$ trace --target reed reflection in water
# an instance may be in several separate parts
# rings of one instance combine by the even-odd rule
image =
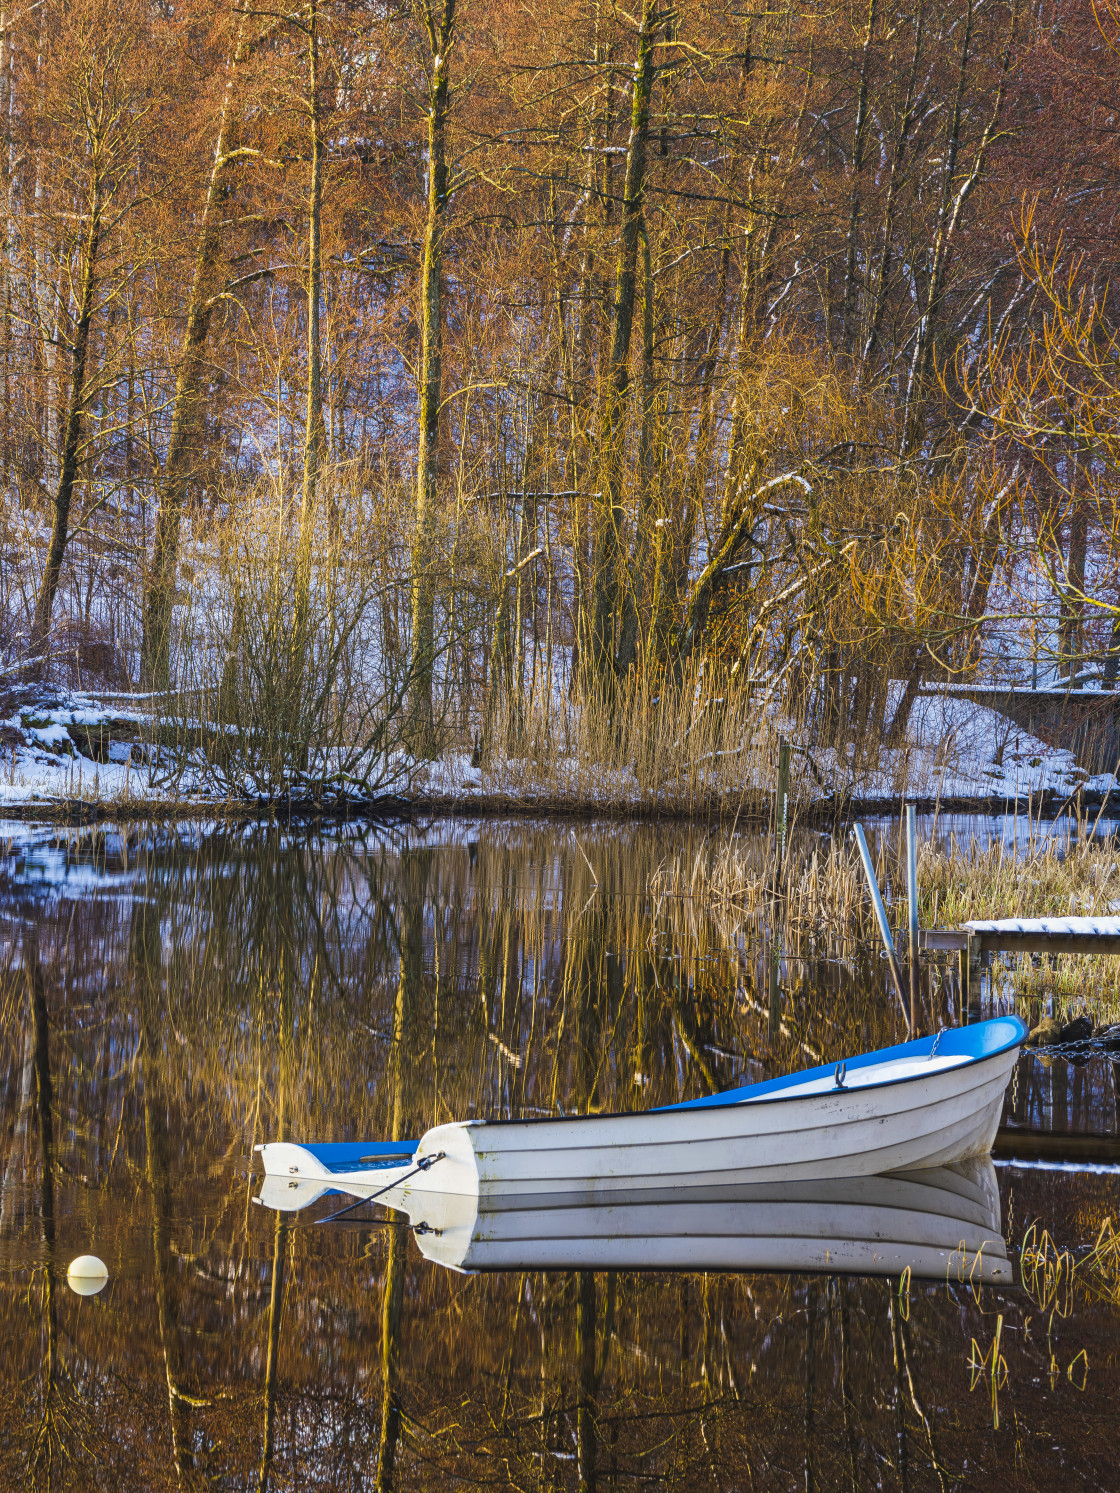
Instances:
[[[727,932],[716,911],[685,895],[649,895],[657,866],[715,853],[701,831],[446,823],[427,828],[88,830],[60,836],[15,830],[0,873],[3,967],[0,1000],[0,1486],[139,1488],[442,1487],[946,1487],[985,1473],[1007,1486],[1049,1486],[1051,1477],[1109,1485],[1114,1306],[1080,1299],[1045,1327],[1024,1293],[971,1281],[743,1273],[744,1259],[669,1260],[692,1270],[635,1271],[636,1255],[506,1259],[506,1273],[462,1276],[432,1264],[400,1212],[322,1226],[253,1205],[252,1145],[288,1135],[332,1139],[407,1137],[448,1118],[636,1108],[675,1101],[894,1040],[901,1034],[878,957],[805,927],[787,937],[780,1021],[771,1033],[766,929]],[[1035,1216],[1073,1243],[1110,1207],[1109,1179],[1001,1172],[1003,1217],[1010,1236]],[[111,1283],[97,1298],[75,1298],[62,1286],[68,1259],[90,1248],[108,1262]],[[967,1364],[992,1349],[1001,1428]],[[951,986],[926,992],[950,1016]]]

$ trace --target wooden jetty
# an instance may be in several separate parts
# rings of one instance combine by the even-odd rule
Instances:
[[[978,970],[982,958],[1000,952],[1039,954],[1081,954],[1120,955],[1120,917],[1098,918],[1072,916],[1024,919],[974,920],[957,929],[920,930],[918,946],[929,951],[958,952],[961,988],[966,1006],[972,974]]]
[[[1071,917],[1022,919],[978,920],[969,922],[959,929],[937,930],[922,930],[919,935],[919,946],[930,950],[957,951],[974,948],[979,955],[997,952],[1105,954],[1120,954],[1120,918]]]
[[[906,804],[907,845],[907,880],[910,968],[909,1002],[885,907],[862,826],[856,822],[852,828],[898,1000],[908,1018],[911,1034],[916,1034],[918,1019],[917,971],[919,950],[957,952],[963,1008],[967,1013],[972,976],[980,970],[981,960],[995,952],[1042,954],[1120,954],[1120,917],[1090,917],[1078,916],[973,920],[956,929],[919,930],[918,925],[917,841],[915,805]]]

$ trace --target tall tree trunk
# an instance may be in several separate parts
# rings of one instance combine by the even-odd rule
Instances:
[[[35,213],[31,229],[31,261],[28,268],[30,297],[33,303],[36,323],[32,354],[33,366],[32,390],[34,437],[28,465],[30,475],[45,480],[47,455],[53,443],[50,429],[56,361],[56,343],[50,332],[52,312],[57,304],[49,268],[55,246],[50,243],[45,215]],[[45,7],[39,7],[38,18],[35,115],[37,125],[45,131],[44,108],[44,52],[49,23]],[[34,169],[28,184],[30,201],[41,202],[44,192],[44,150],[40,148],[34,151]]]
[[[845,346],[850,350],[855,347],[858,318],[858,293],[856,272],[857,250],[857,236],[860,208],[860,179],[863,167],[867,128],[867,109],[871,50],[874,34],[878,0],[869,0],[862,51],[854,130],[849,218],[847,233],[843,313]]]
[[[95,180],[89,230],[82,248],[78,313],[71,348],[70,386],[60,454],[59,478],[55,496],[51,538],[39,589],[30,637],[30,651],[35,673],[41,677],[47,669],[52,614],[69,534],[69,515],[78,468],[82,421],[85,410],[86,374],[101,229],[101,183]]]
[[[309,104],[311,127],[311,159],[308,208],[307,351],[307,392],[297,585],[295,656],[297,667],[302,667],[309,613],[316,487],[325,441],[321,394],[320,311],[321,287],[321,217],[323,145],[319,99],[319,65],[318,0],[311,0],[308,22],[308,44]]]
[[[275,1454],[276,1416],[282,1317],[283,1311],[288,1240],[291,1226],[283,1212],[277,1211],[274,1227],[274,1232],[266,1359],[262,1452],[257,1481],[258,1493],[268,1493]],[[286,1138],[281,1132],[280,1139]]]
[[[1000,542],[1003,528],[1004,505],[1001,497],[994,502],[979,535],[973,551],[972,578],[965,604],[965,612],[976,624],[975,629],[967,641],[967,649],[963,661],[967,669],[974,670],[980,661],[983,637],[982,629],[987,607],[988,597],[1001,546]]]
[[[920,645],[915,648],[912,664],[903,691],[886,732],[885,745],[892,747],[903,745],[910,717],[922,683],[924,672],[925,648]]]
[[[11,40],[12,17],[6,5],[0,8],[0,136],[0,189],[4,202],[4,234],[0,252],[0,280],[3,284],[0,296],[0,400],[2,407],[2,427],[0,431],[0,478],[6,483],[10,481],[13,458],[13,436],[11,370],[13,348],[12,337],[12,262],[15,239],[14,215],[12,211],[13,141],[11,122],[11,83],[13,50]]]
[[[617,664],[618,672],[623,675],[635,662],[637,655],[637,640],[645,609],[645,600],[650,589],[647,577],[654,531],[660,537],[662,530],[653,531],[654,478],[652,449],[655,414],[653,288],[651,257],[647,230],[643,222],[641,229],[643,283],[641,417],[638,460],[639,498],[633,558],[624,599]],[[652,589],[655,600],[661,594],[663,577],[659,565],[656,570]],[[659,559],[664,547],[660,545],[656,551]]]
[[[597,1469],[597,1444],[598,1440],[595,1367],[597,1322],[596,1301],[596,1276],[590,1269],[577,1272],[576,1353],[579,1369],[577,1409],[577,1472],[579,1493],[594,1493],[598,1486]]]
[[[717,283],[715,323],[707,334],[707,346],[699,368],[698,418],[693,465],[674,553],[671,603],[675,611],[687,590],[692,551],[698,521],[702,518],[715,430],[715,376],[719,354],[731,251],[726,246],[721,254]]]
[[[893,1290],[893,1281],[888,1280],[886,1293],[891,1331],[895,1381],[893,1391],[898,1451],[897,1461],[901,1493],[909,1493],[909,1463],[905,1411],[905,1398],[903,1386],[903,1369],[900,1330]]]
[[[428,201],[421,268],[420,309],[421,352],[419,386],[416,521],[412,558],[411,716],[414,740],[427,751],[431,745],[435,583],[433,567],[440,450],[439,431],[442,384],[442,259],[448,197],[447,122],[449,103],[449,54],[454,38],[456,0],[444,0],[440,17],[425,3],[422,14],[432,55],[428,100]]]
[[[227,72],[214,157],[197,242],[193,277],[172,405],[171,429],[159,494],[152,557],[145,585],[141,655],[141,681],[149,689],[166,688],[170,672],[170,633],[178,560],[180,522],[194,451],[201,379],[214,299],[214,280],[219,265],[227,167],[250,152],[230,148],[234,125],[233,92],[237,74],[252,48],[245,34],[246,14],[242,12]]]
[[[894,246],[894,225],[897,199],[903,164],[912,126],[918,111],[918,76],[924,30],[925,10],[924,0],[919,5],[914,22],[914,42],[911,66],[907,81],[907,88],[892,160],[886,200],[883,213],[882,246],[874,298],[869,317],[869,328],[863,351],[861,370],[865,367],[877,347],[881,333],[882,321],[890,288]],[[871,280],[871,265],[869,256],[868,287]]]
[[[575,325],[572,337],[572,365],[567,485],[574,495],[571,501],[572,550],[575,586],[574,611],[574,634],[569,689],[577,689],[580,671],[590,660],[590,600],[587,503],[583,490],[586,455],[591,445],[592,398],[591,393],[591,335],[595,310],[593,292],[596,262],[594,241],[591,231],[592,204],[603,199],[599,184],[607,115],[610,98],[602,110],[593,102],[588,122],[584,192],[586,220],[580,262]],[[608,54],[599,37],[600,10],[597,4],[593,58],[595,70],[597,101],[599,71]]]
[[[168,1101],[162,1066],[158,1008],[163,977],[158,908],[146,899],[134,904],[129,952],[134,1004],[140,1020],[139,1070],[142,1087],[142,1111],[145,1147],[145,1170],[149,1195],[154,1281],[159,1340],[167,1392],[173,1466],[180,1485],[190,1487],[196,1469],[190,1396],[182,1389],[185,1375],[180,1332],[181,1314],[175,1288],[176,1262],[172,1239],[173,1199],[171,1141],[168,1125]]]
[[[719,526],[721,536],[732,526],[744,487],[755,487],[760,470],[750,448],[753,429],[750,380],[753,338],[761,329],[764,311],[763,294],[780,224],[786,219],[787,188],[796,162],[813,74],[811,53],[801,100],[783,170],[757,248],[754,227],[744,228],[738,312],[737,374]],[[706,482],[714,429],[714,378],[718,348],[718,333],[702,368],[700,401],[703,462],[699,462],[679,529],[671,545],[664,530],[660,555],[665,567],[665,582],[658,586],[659,605],[650,647],[663,657],[668,653],[673,620],[689,606],[688,583],[696,521]],[[730,250],[721,259],[717,302],[722,313],[730,266]],[[751,168],[751,178],[766,159],[770,148],[765,130],[761,135]],[[743,89],[750,66],[745,58],[742,79]],[[677,666],[683,661],[683,653],[677,648]],[[692,647],[694,632],[683,652]],[[745,93],[741,93],[741,106],[745,108]]]
[[[806,1337],[803,1358],[805,1369],[804,1430],[804,1483],[805,1493],[815,1493],[816,1485],[814,1453],[816,1369],[816,1334],[819,1286],[817,1279],[810,1279],[806,1289]]]
[[[752,431],[749,376],[753,359],[751,340],[756,328],[754,309],[755,291],[746,241],[743,256],[739,300],[735,390],[733,398],[723,499],[721,504],[720,523],[721,530],[729,523],[739,503],[741,493],[749,471],[752,484],[757,476],[757,459],[751,460],[751,437]]]
[[[643,0],[638,56],[634,73],[631,126],[623,197],[621,235],[611,327],[609,357],[604,381],[600,423],[600,479],[592,579],[592,665],[595,677],[602,682],[614,671],[614,621],[618,606],[618,562],[622,524],[622,451],[629,378],[629,355],[635,302],[637,252],[642,219],[652,90],[654,74],[653,43],[658,17],[655,0]]]
[[[920,422],[919,399],[930,378],[934,356],[935,334],[942,308],[951,249],[965,203],[983,172],[987,154],[1001,114],[1018,11],[1013,12],[1010,32],[1003,53],[992,110],[976,150],[970,170],[954,193],[955,177],[963,123],[963,112],[976,0],[967,0],[956,94],[947,130],[945,163],[925,303],[916,331],[904,402],[902,429],[903,455],[916,446]]]
[[[427,851],[411,851],[402,860],[402,891],[399,936],[400,960],[389,1056],[389,1134],[391,1140],[400,1140],[409,1131],[408,1081],[423,973],[423,950],[425,909],[430,864]],[[406,1215],[390,1210],[381,1317],[382,1402],[374,1493],[385,1493],[393,1484],[394,1464],[401,1423],[401,1325],[407,1252]]]
[[[267,1493],[275,1455],[276,1412],[288,1242],[291,1226],[285,1213],[278,1210],[275,1219],[267,1337],[262,1448],[257,1481],[258,1493]],[[289,1089],[287,1067],[288,1035],[286,1031],[281,1051],[281,1075],[278,1112],[277,1141],[288,1141],[290,1134],[288,1099]]]
[[[960,146],[964,103],[975,7],[974,0],[967,0],[954,102],[948,117],[942,187],[931,259],[925,305],[916,330],[905,398],[903,442],[904,450],[912,447],[917,433],[915,403],[917,394],[927,372],[932,353],[934,322],[939,310],[944,281],[947,234],[956,164]]]
[[[55,1178],[56,1166],[53,1131],[53,1090],[50,1061],[50,1026],[43,976],[39,958],[37,933],[33,931],[24,938],[23,948],[31,1001],[34,1038],[34,1064],[40,1147],[40,1223],[44,1257],[42,1311],[45,1341],[41,1371],[41,1410],[29,1460],[33,1483],[39,1481],[37,1474],[46,1471],[45,1483],[49,1486],[52,1457],[58,1446],[55,1428],[59,1415],[60,1385],[65,1382],[60,1359],[57,1300],[54,1293],[56,1262]]]
[[[851,1384],[851,1357],[850,1344],[851,1334],[848,1284],[846,1280],[834,1278],[839,1302],[841,1393],[845,1434],[848,1445],[849,1470],[852,1493],[856,1493],[859,1482],[859,1451],[855,1402]]]

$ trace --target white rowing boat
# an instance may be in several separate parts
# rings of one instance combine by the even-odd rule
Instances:
[[[647,1112],[521,1120],[455,1122],[430,1128],[417,1143],[269,1144],[258,1147],[267,1175],[358,1196],[409,1182],[413,1190],[485,1197],[493,1191],[513,1191],[523,1196],[565,1194],[590,1201],[637,1188],[730,1187],[943,1167],[989,1153],[999,1124],[1004,1093],[1027,1029],[1015,1016],[1005,1016],[751,1086]]]
[[[594,1203],[492,1190],[485,1198],[416,1188],[404,1180],[377,1199],[407,1215],[423,1256],[443,1266],[459,1271],[550,1270],[816,1271],[896,1276],[908,1269],[917,1278],[1008,1284],[1013,1279],[1001,1227],[998,1190],[992,1161],[987,1156],[949,1167],[889,1175],[690,1189],[688,1194],[643,1189]],[[323,1194],[318,1184],[268,1176],[259,1201],[285,1210],[305,1206]]]

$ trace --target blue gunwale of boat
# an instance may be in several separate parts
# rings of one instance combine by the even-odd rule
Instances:
[[[419,1143],[416,1139],[398,1142],[299,1143],[302,1149],[307,1151],[331,1174],[350,1173],[357,1171],[375,1171],[397,1166],[414,1155]]]
[[[967,1026],[942,1030],[937,1034],[844,1059],[846,1070],[852,1071],[898,1060],[932,1055],[935,1043],[938,1056],[969,1056],[972,1065],[999,1055],[1021,1045],[1027,1034],[1027,1027],[1017,1016],[1008,1015]],[[797,1087],[812,1079],[830,1076],[836,1071],[837,1063],[826,1064],[747,1086],[655,1109],[652,1113],[732,1106],[749,1099],[772,1095],[776,1098],[822,1097],[781,1093],[785,1089]],[[857,1092],[861,1094],[878,1087],[915,1082],[928,1076],[919,1072],[904,1077],[888,1076],[879,1083],[862,1084]]]

